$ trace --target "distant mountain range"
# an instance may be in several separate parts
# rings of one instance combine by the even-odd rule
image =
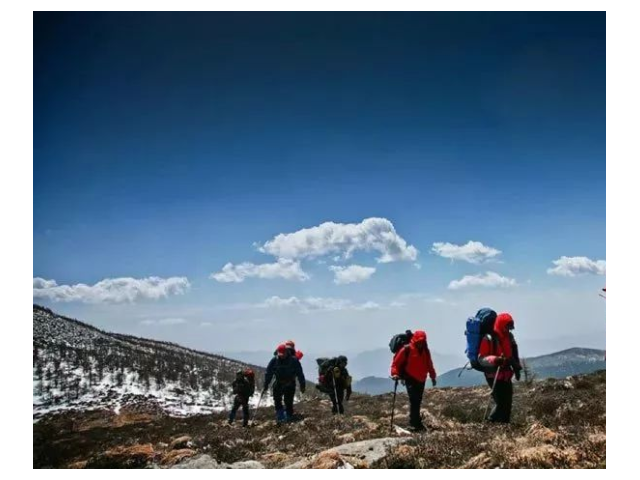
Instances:
[[[605,350],[582,348],[572,348],[554,353],[525,359],[527,366],[533,372],[535,379],[552,378],[561,378],[573,375],[590,373],[599,370],[606,369]],[[461,373],[461,368],[454,368],[437,377],[438,387],[463,387],[485,385],[485,380],[483,374],[474,370],[465,370]],[[386,377],[368,376],[354,383],[354,391],[376,395],[393,391],[394,382]]]

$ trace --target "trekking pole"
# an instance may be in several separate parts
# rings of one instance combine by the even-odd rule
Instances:
[[[255,417],[257,416],[258,410],[263,398],[265,392],[264,389],[261,393],[260,397],[255,409],[254,410],[254,415],[250,417],[249,425],[253,425]]]
[[[338,416],[339,414],[340,416],[338,399],[336,382],[335,370],[332,370],[333,385],[334,391],[334,396],[336,407],[338,410]]]
[[[493,398],[493,394],[496,386],[499,373],[500,373],[501,368],[500,365],[497,369],[494,379],[491,391],[491,399],[485,411],[484,418],[485,419],[486,419],[491,405],[491,402]]]
[[[393,432],[393,424],[395,408],[396,399],[398,383],[398,379],[395,379],[394,390],[393,395],[392,406],[391,419],[390,428]]]
[[[458,374],[458,378],[460,377],[465,370],[467,366],[468,366],[470,362],[467,362],[461,369],[459,373]]]

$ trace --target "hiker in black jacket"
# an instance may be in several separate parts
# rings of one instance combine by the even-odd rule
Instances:
[[[328,394],[332,404],[332,414],[344,414],[344,408],[343,403],[345,399],[345,391],[346,393],[346,401],[349,401],[352,394],[352,389],[351,384],[352,380],[346,367],[349,359],[345,356],[341,356],[331,359],[318,359],[319,367],[319,378],[316,388],[322,392]]]
[[[233,406],[229,415],[228,423],[232,424],[235,419],[238,409],[242,406],[243,414],[243,426],[248,426],[249,418],[249,407],[248,403],[250,398],[255,393],[255,385],[254,372],[249,369],[248,370],[236,372],[236,378],[232,384],[232,391],[235,396]]]

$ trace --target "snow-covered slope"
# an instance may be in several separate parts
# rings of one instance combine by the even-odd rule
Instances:
[[[238,370],[250,367],[256,372],[257,389],[259,393],[264,372],[262,368],[249,365],[220,356],[192,350],[175,344],[104,332],[87,324],[55,314],[51,310],[34,305],[33,310],[33,402],[34,420],[46,413],[69,409],[119,408],[124,405],[142,403],[155,406],[171,414],[182,415],[219,411],[228,408],[232,401],[231,384]],[[250,403],[256,404],[259,398],[256,394]]]

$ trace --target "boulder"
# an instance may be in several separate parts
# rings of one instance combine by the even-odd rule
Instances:
[[[192,439],[189,435],[184,435],[176,438],[171,441],[169,447],[172,450],[189,448],[193,446]]]

